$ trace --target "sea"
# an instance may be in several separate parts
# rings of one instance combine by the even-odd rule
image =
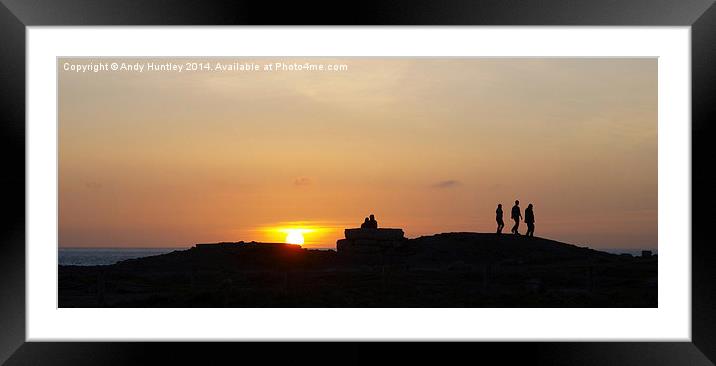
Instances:
[[[124,260],[164,254],[177,250],[184,250],[189,248],[60,248],[58,261],[59,265],[91,266],[98,265],[110,265]],[[610,248],[608,249],[597,249],[615,254],[621,254],[625,253],[640,257],[642,249],[633,248],[625,249]],[[646,250],[652,250],[653,255],[658,253],[655,249],[643,249]],[[335,248],[315,248],[317,249],[326,250]]]
[[[58,261],[59,265],[93,266],[96,265],[110,265],[124,260],[164,254],[177,250],[183,250],[188,248],[59,248]]]

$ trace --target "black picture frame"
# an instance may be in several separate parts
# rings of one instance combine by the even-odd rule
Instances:
[[[412,0],[333,2],[323,1],[278,3],[267,1],[120,0],[0,0],[0,113],[2,171],[0,177],[3,217],[0,239],[0,361],[10,365],[34,364],[91,365],[206,362],[217,363],[227,354],[231,363],[237,363],[250,351],[261,350],[265,362],[295,362],[296,357],[307,357],[316,362],[366,362],[378,359],[382,362],[446,362],[458,356],[469,357],[465,362],[494,359],[500,364],[603,365],[712,365],[716,358],[716,248],[706,240],[708,202],[702,202],[713,184],[705,165],[711,154],[707,149],[712,130],[708,111],[716,94],[716,7],[713,0],[532,0],[448,1]],[[692,206],[692,342],[596,342],[482,343],[442,344],[440,352],[432,352],[433,345],[408,345],[393,343],[341,343],[329,345],[276,344],[194,343],[69,343],[25,342],[25,68],[26,26],[86,26],[109,25],[534,25],[557,26],[691,26],[692,106],[692,195],[701,203]]]

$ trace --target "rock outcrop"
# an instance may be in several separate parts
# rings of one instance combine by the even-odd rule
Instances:
[[[386,228],[354,228],[352,229],[345,229],[344,233],[345,238],[337,241],[337,252],[342,255],[349,254],[376,254],[384,252],[391,249],[399,248],[405,245],[409,241],[405,237],[402,229]]]
[[[288,244],[251,242],[199,244],[192,248],[144,258],[130,259],[108,266],[58,266],[58,295],[59,307],[304,307],[503,307],[656,307],[658,303],[658,255],[637,257],[616,255],[543,238],[489,233],[444,233],[407,240],[400,229],[349,229],[338,243],[338,251],[310,249]]]

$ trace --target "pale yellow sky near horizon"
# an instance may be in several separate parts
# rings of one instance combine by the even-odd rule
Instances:
[[[535,205],[536,235],[595,248],[657,248],[657,59],[580,58],[289,58],[236,58],[261,64],[279,61],[347,64],[347,72],[115,72],[81,73],[64,70],[63,63],[114,62],[146,62],[151,59],[59,59],[59,242],[61,247],[188,247],[195,243],[226,241],[283,241],[278,227],[303,227],[316,229],[304,235],[308,246],[332,247],[346,227],[358,227],[366,215],[374,213],[382,227],[402,227],[409,237],[455,231],[493,232],[496,204],[503,203],[507,233],[511,226],[509,211],[515,199]],[[230,63],[232,59],[191,59],[192,61]],[[190,59],[155,59],[181,64]]]

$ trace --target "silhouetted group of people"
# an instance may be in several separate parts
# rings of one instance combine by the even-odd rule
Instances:
[[[365,228],[376,229],[378,228],[378,224],[373,214],[369,215],[371,216],[365,218],[364,222],[361,224],[361,228]]]
[[[535,219],[533,209],[533,204],[530,203],[524,212],[524,218],[519,205],[521,203],[517,199],[511,211],[511,218],[514,222],[514,226],[512,227],[511,232],[516,235],[520,235],[518,230],[522,218],[527,226],[527,231],[525,235],[530,237],[534,237]],[[503,213],[502,204],[498,204],[496,211],[497,234],[501,234],[504,227]],[[378,229],[378,224],[374,215],[370,213],[369,217],[366,217],[360,227],[363,229]]]
[[[524,213],[524,221],[527,225],[528,229],[525,235],[530,237],[534,236],[535,221],[533,209],[533,204],[530,203]],[[519,200],[516,200],[511,212],[511,218],[515,223],[511,230],[512,234],[519,235],[518,231],[520,222],[523,217],[519,205]],[[504,227],[502,204],[498,204],[496,211],[497,234],[501,234]]]

